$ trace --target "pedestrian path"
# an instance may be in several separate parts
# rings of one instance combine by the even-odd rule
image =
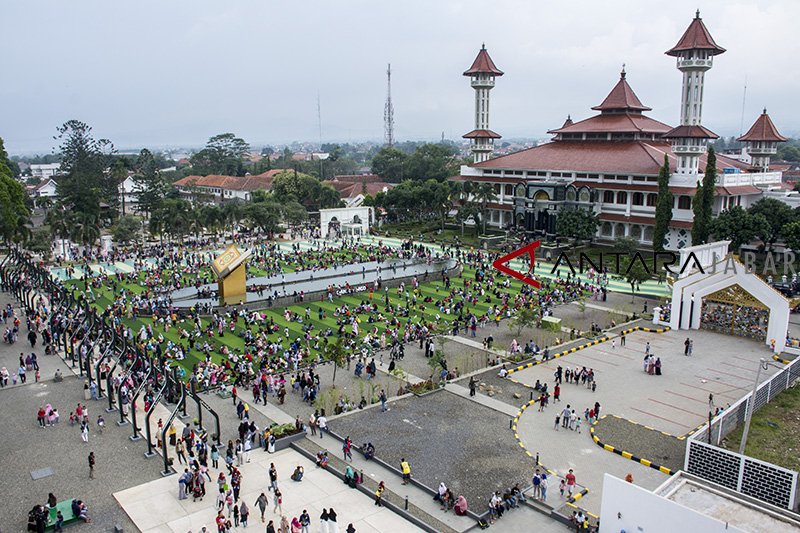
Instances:
[[[511,417],[516,416],[518,409],[506,403],[483,394],[477,394],[474,396],[470,396],[468,388],[452,382],[448,382],[445,386],[445,389],[467,399],[475,402]]]
[[[368,496],[351,489],[329,473],[319,468],[295,450],[287,449],[271,454],[257,450],[252,453],[250,462],[239,467],[242,474],[241,498],[250,509],[249,529],[263,532],[264,524],[260,519],[260,512],[254,503],[262,491],[268,496],[269,504],[265,514],[266,520],[273,520],[277,531],[281,514],[273,511],[274,500],[270,491],[266,490],[270,463],[274,463],[278,472],[279,487],[283,495],[282,513],[290,520],[306,510],[311,518],[311,531],[319,530],[319,518],[323,508],[334,508],[338,516],[339,531],[344,531],[351,522],[359,533],[371,533],[416,532],[421,530],[388,509],[374,506]],[[114,497],[142,533],[185,533],[189,531],[200,531],[204,526],[210,531],[215,530],[217,488],[215,481],[220,470],[211,468],[209,472],[214,481],[206,483],[207,496],[194,502],[191,497],[178,501],[178,476],[170,476],[114,493]],[[304,467],[305,475],[299,483],[290,480],[290,475],[297,465]]]
[[[376,484],[383,481],[387,490],[404,499],[408,498],[408,502],[458,532],[464,532],[475,526],[475,520],[465,516],[460,517],[451,512],[445,513],[433,499],[431,494],[413,484],[402,485],[402,480],[397,473],[372,460],[365,460],[363,456],[358,450],[354,450],[352,461],[346,461],[354,470],[361,473],[365,480],[371,480]],[[330,437],[326,438],[313,437],[307,434],[306,439],[321,449],[327,449],[331,456],[342,457],[341,442]],[[333,444],[334,447],[326,448],[326,444]]]

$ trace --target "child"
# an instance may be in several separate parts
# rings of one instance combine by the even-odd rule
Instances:
[[[563,479],[560,481],[559,488],[560,494],[562,498],[564,497],[566,489],[566,481],[567,480]]]
[[[554,424],[554,428],[557,432],[560,424],[560,417],[561,419],[560,413],[556,415]]]
[[[581,432],[581,428],[580,430],[581,424],[581,418],[579,417],[577,417],[575,424],[575,430],[580,434]]]

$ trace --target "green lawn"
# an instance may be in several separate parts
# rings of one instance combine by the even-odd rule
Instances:
[[[794,386],[778,395],[769,403],[753,414],[745,452],[749,456],[782,466],[796,471],[800,469],[800,402],[800,386]],[[743,429],[741,425],[723,441],[724,447],[734,451],[739,451]]]

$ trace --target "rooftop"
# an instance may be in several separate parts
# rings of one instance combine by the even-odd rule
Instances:
[[[496,67],[484,45],[482,45],[481,49],[469,69],[462,74],[465,76],[472,76],[478,74],[489,74],[495,76],[502,76],[504,73]]]
[[[770,118],[765,107],[762,113],[748,131],[736,140],[743,141],[752,142],[756,141],[783,142],[787,141],[787,138],[781,135]]]
[[[671,56],[678,56],[683,52],[691,50],[705,50],[712,56],[724,53],[726,50],[715,43],[713,38],[700,17],[700,13],[698,9],[695,17],[692,21],[687,29],[676,45],[665,53]]]

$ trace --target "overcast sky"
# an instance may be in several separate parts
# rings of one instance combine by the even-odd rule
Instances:
[[[664,55],[688,26],[697,8],[718,44],[729,51],[716,59],[706,78],[703,124],[721,135],[739,134],[746,77],[745,130],[765,105],[783,134],[800,134],[800,43],[796,27],[800,14],[799,0],[709,0],[461,1],[419,0],[253,1],[45,0],[31,1],[0,0],[0,33],[3,49],[3,75],[0,84],[0,134],[10,152],[51,151],[56,126],[73,117],[91,124],[97,136],[110,138],[118,147],[201,145],[213,134],[232,131],[254,145],[318,139],[317,95],[321,103],[323,141],[382,140],[387,62],[392,63],[396,137],[401,140],[456,138],[473,129],[473,91],[463,75],[484,41],[497,66],[506,72],[492,92],[491,128],[505,137],[542,137],[571,114],[574,120],[588,117],[618,79],[621,64],[626,63],[629,82],[655,118],[673,125],[677,122],[681,80],[673,58]]]

